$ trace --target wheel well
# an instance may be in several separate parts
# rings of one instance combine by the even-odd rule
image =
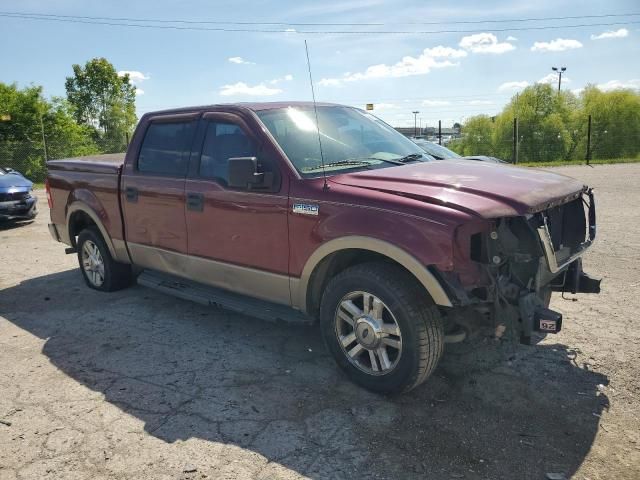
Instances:
[[[364,249],[345,249],[333,253],[324,258],[315,268],[310,277],[307,289],[307,312],[313,317],[317,318],[319,314],[320,304],[321,298],[326,286],[331,279],[346,269],[359,264],[369,262],[382,262],[396,265],[404,270],[415,279],[422,288],[424,288],[417,278],[408,270],[398,262],[382,254],[372,251]]]
[[[73,247],[76,247],[76,238],[82,230],[92,226],[96,226],[96,224],[92,218],[85,212],[80,210],[73,213],[70,218],[68,227],[69,229],[69,238],[71,242]]]

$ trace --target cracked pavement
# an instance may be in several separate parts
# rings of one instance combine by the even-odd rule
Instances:
[[[395,397],[378,396],[360,389],[341,376],[322,344],[318,327],[267,322],[223,310],[198,306],[139,286],[106,295],[85,287],[74,255],[65,255],[62,246],[51,239],[46,227],[48,214],[44,192],[40,192],[40,214],[34,223],[0,227],[0,479],[214,479],[489,478],[544,478],[547,471],[583,479],[636,478],[640,476],[639,364],[640,356],[638,267],[640,254],[640,164],[557,168],[596,187],[599,222],[598,241],[584,261],[587,272],[604,277],[602,294],[571,302],[554,295],[552,305],[566,314],[562,333],[532,347],[493,344],[490,340],[447,347],[444,360],[431,379],[411,393]]]

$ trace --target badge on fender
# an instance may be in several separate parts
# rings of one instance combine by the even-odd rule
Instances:
[[[293,213],[296,213],[306,215],[310,215],[317,216],[319,212],[319,205],[310,204],[294,203],[292,209]]]

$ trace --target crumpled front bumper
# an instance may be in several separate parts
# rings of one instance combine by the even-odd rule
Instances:
[[[566,258],[561,258],[554,248],[546,214],[542,213],[543,219],[543,223],[537,230],[540,241],[549,270],[552,274],[556,274],[574,262],[585,253],[595,240],[596,232],[596,222],[595,201],[593,193],[590,188],[586,193],[589,198],[587,217],[588,219],[588,234],[584,241]]]
[[[37,214],[37,197],[31,195],[23,199],[6,201],[0,201],[0,220],[34,219]]]
[[[540,272],[537,277],[551,279],[550,284],[552,290],[556,291],[576,293],[600,293],[600,279],[593,278],[583,271],[581,258],[592,245],[596,236],[596,218],[595,201],[592,189],[588,189],[583,193],[588,198],[588,202],[583,198],[582,202],[585,206],[586,228],[587,232],[583,241],[569,252],[564,254],[555,249],[546,214],[541,212],[544,222],[536,229],[544,255],[545,263],[544,271]]]

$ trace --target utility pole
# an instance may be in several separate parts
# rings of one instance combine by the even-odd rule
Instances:
[[[438,123],[438,144],[441,145],[442,143],[442,135],[441,124],[441,120],[439,120]]]
[[[43,144],[44,158],[45,164],[48,160],[47,147],[45,135],[44,125],[43,120],[42,112],[40,109],[39,114],[40,121],[42,140]]]
[[[566,67],[552,67],[552,70],[558,73],[558,92],[560,92],[561,86],[562,74],[566,71]]]
[[[512,155],[513,159],[513,163],[516,164],[518,163],[518,145],[519,141],[518,137],[519,133],[518,124],[518,119],[519,118],[515,117],[513,123],[513,150]]]
[[[418,136],[417,135],[417,115],[421,112],[417,111],[413,111],[412,113],[414,114],[414,137]]]
[[[590,165],[591,155],[591,141],[592,121],[592,117],[589,113],[588,118],[587,143],[586,160],[587,165]]]

